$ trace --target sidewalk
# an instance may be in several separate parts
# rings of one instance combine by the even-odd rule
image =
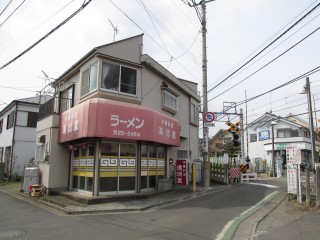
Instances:
[[[136,212],[140,212],[158,208],[162,206],[171,204],[188,199],[194,198],[212,192],[228,188],[231,186],[229,185],[211,184],[209,188],[197,186],[197,192],[192,192],[192,190],[178,189],[171,191],[161,192],[157,192],[149,194],[141,195],[141,197],[127,196],[122,197],[121,201],[111,201],[112,202],[94,204],[88,205],[71,199],[64,195],[76,195],[73,197],[86,199],[89,196],[78,192],[70,192],[61,196],[46,196],[38,198],[33,198],[29,196],[29,194],[20,192],[20,185],[9,188],[1,188],[0,190],[4,191],[11,195],[27,201],[47,208],[54,211],[67,215],[87,214],[110,213]],[[115,198],[119,200],[119,196]]]

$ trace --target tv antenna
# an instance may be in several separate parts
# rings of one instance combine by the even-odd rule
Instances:
[[[114,26],[110,19],[108,19],[114,31],[114,35],[113,33],[114,39],[114,43],[115,41],[115,35],[117,35],[118,31],[117,27]]]

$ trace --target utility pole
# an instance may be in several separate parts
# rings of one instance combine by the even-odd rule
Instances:
[[[244,109],[240,108],[240,124],[241,128],[240,126],[241,132],[241,158],[244,158],[245,154],[244,139],[244,131],[243,116],[243,110]]]
[[[310,203],[310,170],[313,169],[314,164],[316,160],[315,157],[316,156],[315,151],[315,145],[314,128],[313,121],[312,106],[311,101],[310,86],[309,77],[306,77],[306,84],[305,88],[307,95],[309,119],[310,136],[311,146],[311,156],[312,154],[311,165],[309,160],[307,163],[306,174],[306,205],[309,205]]]
[[[202,27],[202,50],[203,64],[202,68],[203,74],[203,120],[204,118],[204,113],[205,115],[207,111],[208,113],[207,91],[207,62],[206,41],[206,31],[207,33],[206,24],[206,3],[205,1],[201,1],[202,11],[202,23],[201,21]],[[203,135],[204,149],[203,153],[204,163],[204,187],[209,187],[210,183],[210,165],[208,151],[208,127],[203,127]]]
[[[246,160],[249,164],[249,139],[248,135],[249,137],[248,130],[248,118],[247,103],[247,93],[245,90],[245,94],[246,106],[245,104],[246,110],[246,145],[247,149],[246,154]]]
[[[206,35],[207,31],[206,26],[206,3],[211,2],[216,0],[201,0],[197,5],[194,0],[192,0],[193,5],[189,3],[189,6],[197,8],[198,5],[201,5],[202,11],[202,15],[200,21],[201,21],[202,31],[202,63],[203,85],[203,111],[202,115],[203,117],[203,121],[204,123],[205,115],[208,111],[207,90],[207,64]],[[203,173],[204,179],[204,187],[208,188],[210,184],[210,165],[208,151],[208,127],[207,127],[203,125],[203,154],[204,165],[203,163],[204,169],[203,167],[204,175]],[[197,14],[198,12],[196,8]]]

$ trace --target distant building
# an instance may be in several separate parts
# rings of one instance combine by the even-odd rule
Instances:
[[[275,159],[277,164],[281,165],[285,165],[287,161],[286,156],[286,146],[296,146],[301,149],[302,158],[302,162],[305,163],[311,159],[311,141],[309,128],[309,124],[301,119],[291,114],[286,117],[282,117],[269,113],[265,113],[265,114],[251,123],[248,128],[249,142],[249,156],[252,163],[266,161],[267,165],[270,166],[272,158],[272,127],[271,122],[274,122],[273,128]],[[317,157],[316,162],[318,162],[319,152],[319,142],[316,141],[316,147]]]
[[[219,157],[224,155],[224,153],[227,153],[226,145],[232,141],[232,134],[223,129],[220,129],[209,141],[209,156],[214,157]]]
[[[148,55],[142,53],[143,45],[143,35],[137,36],[94,48],[57,79],[54,84],[57,93],[55,98],[41,107],[37,131],[37,152],[36,159],[39,163],[41,174],[41,181],[51,192],[64,190],[79,191],[94,196],[99,195],[137,193],[156,190],[160,181],[171,176],[173,168],[170,164],[175,165],[176,158],[191,160],[199,159],[198,110],[200,100],[195,83],[177,78]]]
[[[6,106],[0,113],[0,162],[4,162],[6,167],[5,171],[8,177],[19,177],[23,176],[24,167],[34,158],[36,142],[35,135],[36,137],[36,127],[38,119],[38,113],[40,105],[50,98],[50,96],[43,96],[41,97],[37,96],[33,97],[15,100]]]

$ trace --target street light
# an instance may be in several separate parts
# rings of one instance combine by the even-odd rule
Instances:
[[[277,123],[276,121],[271,121],[271,128],[272,144],[272,173],[274,178],[275,176],[276,170],[275,163],[274,148],[274,125],[278,124]]]

